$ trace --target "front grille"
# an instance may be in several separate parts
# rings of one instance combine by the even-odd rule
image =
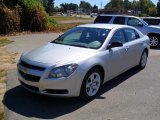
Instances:
[[[27,74],[19,70],[18,71],[22,77],[26,80],[34,82],[39,82],[40,78],[39,76],[38,76]]]
[[[39,90],[39,88],[32,86],[28,85],[21,81],[20,83],[23,84],[21,85],[28,89],[33,91],[38,92]]]
[[[21,60],[20,62],[20,66],[21,65],[25,67],[30,69],[43,71],[46,69],[43,67],[42,67],[31,65]]]
[[[42,91],[46,92],[44,93],[53,94],[68,94],[68,90],[64,89],[59,90],[55,89],[46,89]]]

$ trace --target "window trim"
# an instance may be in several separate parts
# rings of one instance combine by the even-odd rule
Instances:
[[[140,37],[139,33],[134,29],[130,28],[123,28],[123,31],[126,38],[126,43],[134,41],[139,39]],[[139,36],[139,37],[135,39],[131,40],[129,40],[125,32],[125,29],[130,29],[134,31],[134,32],[136,36],[136,32]]]
[[[142,21],[138,19],[133,17],[128,17],[127,21],[127,25],[135,27],[140,27],[137,25],[129,25],[128,22],[130,18],[132,19],[136,19],[137,20],[141,23],[143,24],[141,25],[145,25],[141,22]]]
[[[122,32],[124,36],[124,40],[125,38],[124,43],[121,44],[123,44],[127,43],[127,40],[125,34],[123,30],[125,28],[120,28],[116,30],[113,34],[109,42],[110,45],[110,43],[112,39],[112,38],[117,31],[122,31]]]

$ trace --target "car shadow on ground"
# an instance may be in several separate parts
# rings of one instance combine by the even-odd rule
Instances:
[[[33,94],[27,91],[20,86],[18,86],[16,87],[11,89],[6,92],[4,98],[3,102],[6,107],[10,110],[24,116],[29,117],[34,117],[44,119],[51,119],[65,115],[77,110],[82,107],[94,100],[86,101],[85,101],[79,98],[57,98],[42,96]],[[134,68],[117,77],[111,80],[103,85],[99,96],[95,99],[106,99],[102,95],[113,88],[117,86],[139,72],[140,70],[136,69],[138,68]]]

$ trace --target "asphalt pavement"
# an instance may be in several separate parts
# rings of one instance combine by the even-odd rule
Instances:
[[[79,98],[63,98],[47,97],[33,94],[23,89],[19,84],[17,77],[16,70],[9,71],[8,74],[7,87],[7,91],[5,94],[3,102],[5,106],[5,120],[36,120],[43,119],[72,120],[160,120],[160,74],[160,49],[155,49],[150,51],[147,65],[144,70],[140,71],[136,68],[132,69],[112,80],[106,83],[102,88],[99,97],[91,101],[85,101]],[[29,50],[33,48],[47,43],[52,40],[56,38],[59,34],[37,34],[18,36],[10,36],[10,39],[16,41],[12,44],[7,46],[7,50],[11,52],[17,52],[21,53],[25,51]]]

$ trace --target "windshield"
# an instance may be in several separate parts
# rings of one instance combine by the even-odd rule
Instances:
[[[66,45],[80,47],[96,49],[100,48],[104,42],[106,38],[107,37],[110,30],[106,29],[96,28],[80,27],[76,27],[66,32],[55,40],[51,42],[54,43]]]

